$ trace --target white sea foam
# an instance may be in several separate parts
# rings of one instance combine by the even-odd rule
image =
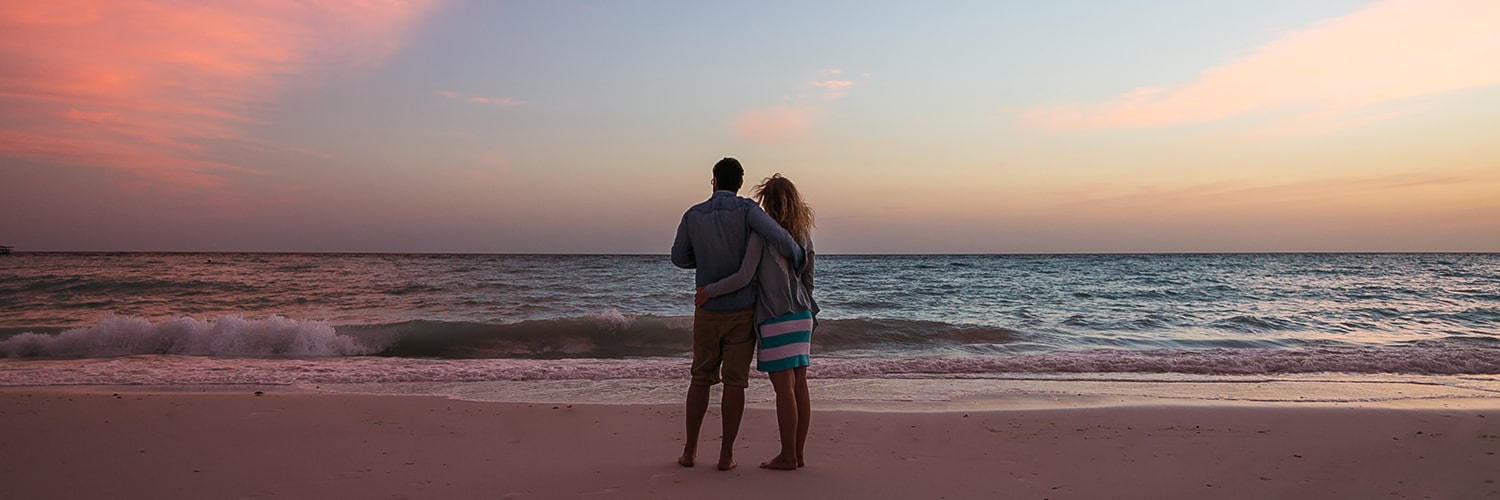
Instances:
[[[597,313],[589,314],[585,318],[596,320],[619,327],[624,327],[630,325],[636,316],[623,314],[616,308],[612,308],[609,311]]]
[[[21,333],[0,342],[0,357],[19,358],[86,358],[124,356],[140,354],[169,354],[199,356],[234,356],[315,357],[369,354],[375,350],[357,343],[352,337],[337,334],[327,322],[299,320],[272,315],[262,319],[246,319],[239,316],[224,316],[211,320],[181,317],[155,322],[139,317],[106,316],[96,325],[68,330],[55,335]]]
[[[434,384],[549,381],[567,384],[588,384],[606,380],[653,380],[679,383],[688,377],[689,357],[653,357],[618,359],[425,359],[367,356],[306,358],[214,357],[167,355],[135,355],[101,359],[29,360],[0,360],[0,386],[89,385],[179,385],[255,384],[284,385],[423,383]],[[1235,359],[1231,351],[1216,353],[1159,353],[1168,366],[1100,363],[1087,358],[1115,356],[1108,353],[1076,353],[1044,361],[1045,357],[1016,356],[1011,359],[935,358],[896,360],[836,358],[815,358],[808,377],[825,380],[896,379],[962,380],[1052,377],[1173,380],[1196,377],[1231,378],[1237,381],[1261,381],[1300,377],[1465,377],[1471,380],[1496,380],[1493,370],[1480,370],[1491,375],[1427,366],[1433,356],[1417,355],[1413,366],[1400,367],[1390,364],[1394,357],[1368,352],[1355,356],[1355,363],[1338,356],[1304,366],[1298,371],[1281,371],[1255,366],[1273,357],[1269,352],[1257,359]],[[1460,364],[1475,363],[1481,358],[1496,359],[1495,351],[1460,353]],[[1221,365],[1212,370],[1197,356],[1207,354]]]

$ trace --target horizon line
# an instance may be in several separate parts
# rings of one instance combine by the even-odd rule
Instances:
[[[1500,254],[1500,250],[1425,250],[1421,251],[1393,250],[1328,251],[1314,250],[1263,251],[1248,250],[1244,251],[1123,251],[1119,252],[1099,251],[1011,252],[847,252],[819,254],[823,256],[867,256],[871,257],[930,256],[1118,256],[1141,255],[1330,255],[1334,254],[1355,255],[1421,255],[1466,254]],[[202,254],[229,255],[373,255],[454,256],[652,256],[670,257],[670,253],[621,252],[502,252],[426,251],[270,251],[202,250],[36,250],[20,251],[12,250],[9,255],[40,254],[156,254],[179,255]]]

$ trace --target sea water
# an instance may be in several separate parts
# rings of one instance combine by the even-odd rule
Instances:
[[[1500,254],[1167,254],[1159,255],[962,255],[818,256],[814,295],[821,308],[809,376],[824,401],[946,402],[1069,395],[1092,383],[1109,387],[1083,391],[1094,396],[1160,396],[1237,400],[1375,401],[1416,397],[1495,398],[1500,389]],[[367,392],[418,393],[512,401],[665,402],[680,400],[689,362],[693,275],[660,255],[535,255],[22,253],[0,259],[0,385],[287,385]],[[769,398],[758,380],[752,398]]]

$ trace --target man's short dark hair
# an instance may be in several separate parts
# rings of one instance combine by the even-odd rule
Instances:
[[[713,175],[716,182],[717,189],[737,192],[743,183],[744,171],[739,161],[732,157],[724,157],[715,164],[713,168]]]

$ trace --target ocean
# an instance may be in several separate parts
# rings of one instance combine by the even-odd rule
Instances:
[[[910,403],[1112,396],[1262,401],[1381,401],[1420,398],[1500,398],[1500,254],[1150,254],[1142,255],[819,255],[815,296],[822,309],[813,342],[814,399]],[[97,385],[175,387],[282,385],[340,391],[433,394],[487,401],[679,402],[689,369],[693,271],[674,268],[665,255],[471,255],[145,253],[18,253],[0,258],[0,386]],[[752,388],[752,402],[769,400],[763,375]]]

